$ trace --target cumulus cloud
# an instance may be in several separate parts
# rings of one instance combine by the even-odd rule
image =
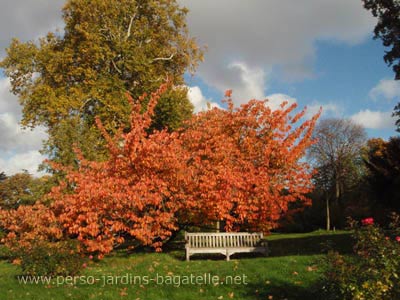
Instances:
[[[337,0],[333,1],[325,0],[306,0],[297,5],[290,1],[272,0],[268,1],[262,0],[243,1],[239,0],[206,0],[198,1],[180,0],[179,2],[189,8],[188,24],[191,35],[197,37],[200,44],[206,44],[208,48],[205,57],[205,61],[200,67],[198,73],[207,84],[221,90],[230,89],[247,92],[245,96],[239,95],[244,99],[259,97],[260,85],[243,87],[246,81],[241,77],[249,70],[259,78],[264,76],[264,80],[268,80],[271,70],[281,69],[287,77],[302,78],[310,76],[313,72],[312,63],[315,57],[316,49],[316,41],[325,41],[352,44],[356,44],[363,41],[372,31],[375,21],[368,11],[363,8],[361,1]]]
[[[367,109],[359,112],[350,117],[352,120],[368,129],[395,129],[395,120],[392,116],[392,113],[390,112],[372,111]]]
[[[5,172],[6,175],[11,175],[17,173],[22,172],[22,170],[27,170],[31,174],[35,176],[39,176],[43,174],[38,172],[38,166],[43,160],[43,156],[37,151],[34,150],[22,153],[18,153],[12,156],[7,159],[0,158],[0,168],[1,172]]]
[[[207,110],[207,109],[216,107],[220,108],[219,104],[215,102],[214,103],[211,99],[207,99],[203,94],[199,86],[195,86],[193,87],[189,87],[188,90],[188,97],[194,107],[194,112],[196,113]]]
[[[322,110],[321,117],[325,117],[330,116],[337,117],[342,113],[342,109],[337,105],[336,104],[331,102],[327,103],[321,103],[314,101],[311,105],[307,105],[307,109],[306,112],[305,117],[309,119],[310,118],[319,112],[319,111],[322,107]]]
[[[233,101],[238,104],[246,103],[250,98],[255,99],[260,99],[264,97],[265,83],[265,71],[262,69],[257,67],[251,68],[244,62],[232,62],[228,67],[228,69],[233,71],[235,75],[236,79],[235,87],[233,97]],[[229,87],[225,82],[225,90],[230,89]]]
[[[46,136],[45,129],[42,127],[38,127],[33,130],[27,129],[22,129],[18,121],[15,116],[9,113],[0,114],[0,138],[2,142],[0,144],[0,151],[15,151],[19,152],[28,151],[34,149],[38,149],[42,146],[42,141]]]
[[[393,100],[395,98],[400,96],[400,82],[390,79],[383,79],[379,81],[379,82],[374,88],[373,87],[369,93],[369,94],[372,99],[377,100],[381,99],[381,98],[389,100]]]
[[[267,105],[273,110],[279,109],[281,104],[284,102],[287,102],[287,107],[295,103],[297,103],[297,99],[289,96],[285,94],[277,93],[264,97],[267,99],[268,99]]]
[[[24,168],[33,174],[37,175],[37,169],[38,165],[44,158],[38,151],[42,145],[42,141],[47,137],[45,128],[41,127],[38,127],[33,130],[27,129],[26,130],[22,129],[19,123],[21,116],[21,108],[16,97],[9,92],[10,87],[10,83],[8,79],[4,78],[0,80],[0,157],[8,157],[0,160],[0,172],[4,171],[9,175],[19,172]]]

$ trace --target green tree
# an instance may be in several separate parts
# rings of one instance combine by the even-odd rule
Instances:
[[[363,175],[362,150],[366,141],[366,133],[364,128],[348,119],[323,119],[317,125],[314,131],[313,136],[316,141],[309,149],[308,153],[308,157],[318,172],[314,177],[314,181],[323,199],[326,203],[326,227],[328,231],[331,226],[331,204],[333,204],[338,211],[343,212],[344,208],[344,199],[346,194],[356,187]]]
[[[395,74],[395,79],[400,81],[400,7],[400,1],[396,0],[363,0],[364,7],[372,12],[373,16],[379,18],[374,30],[374,39],[381,39],[385,47],[390,48],[389,50],[385,51],[384,59],[386,63],[392,67]],[[400,132],[400,102],[395,106],[393,114],[397,119],[396,123],[398,132]]]
[[[0,181],[0,208],[5,209],[15,209],[21,205],[30,205],[34,204],[38,200],[44,200],[44,196],[50,192],[51,187],[55,185],[55,177],[48,176],[44,176],[39,178],[35,178],[26,171],[16,174],[9,176],[5,179]]]
[[[111,133],[121,126],[126,128],[129,123],[130,104],[125,95],[126,91],[135,99],[144,92],[154,90],[167,79],[173,83],[171,90],[160,101],[153,127],[175,129],[192,114],[193,108],[187,97],[186,90],[181,87],[184,81],[183,76],[186,71],[193,72],[202,56],[202,51],[188,34],[186,23],[187,9],[181,8],[175,0],[68,0],[63,9],[63,17],[65,24],[63,32],[49,33],[37,42],[31,41],[23,43],[14,38],[7,50],[7,56],[0,64],[11,81],[12,92],[18,96],[23,108],[22,126],[31,127],[42,125],[48,127],[49,139],[45,144],[44,151],[53,160],[72,165],[75,159],[72,149],[74,142],[82,149],[86,157],[92,159],[101,159],[105,158],[104,142],[94,123],[95,116],[100,117],[106,129]]]
[[[364,159],[369,172],[367,177],[370,187],[371,192],[370,197],[374,201],[376,209],[393,210],[400,212],[400,192],[399,188],[400,184],[400,137],[392,137],[388,142],[381,139],[372,139],[368,141],[368,150]]]

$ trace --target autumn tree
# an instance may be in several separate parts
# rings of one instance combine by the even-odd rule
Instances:
[[[136,99],[146,91],[155,89],[167,78],[175,84],[160,100],[153,121],[152,127],[158,129],[167,127],[173,131],[181,126],[182,122],[191,116],[193,108],[182,85],[184,72],[193,72],[202,56],[202,51],[196,44],[194,39],[189,37],[185,18],[188,11],[173,0],[68,0],[63,9],[63,18],[65,25],[62,32],[49,33],[38,41],[21,42],[15,38],[7,50],[7,55],[0,65],[10,79],[13,93],[18,96],[23,109],[22,125],[32,127],[43,125],[48,129],[49,137],[43,150],[52,160],[68,164],[77,163],[71,145],[76,142],[87,158],[100,160],[105,158],[107,153],[104,140],[95,124],[95,118],[99,117],[107,131],[112,133],[122,126],[129,131],[130,105],[124,96],[126,91]]]
[[[228,110],[215,109],[198,114],[191,119],[181,137],[185,147],[191,155],[188,164],[191,181],[185,192],[191,206],[189,212],[179,219],[197,225],[210,223],[214,221],[223,221],[226,230],[238,230],[243,227],[252,230],[261,230],[266,232],[277,225],[277,221],[288,208],[289,203],[300,199],[305,200],[304,195],[313,188],[310,181],[311,171],[307,164],[300,161],[306,148],[312,144],[311,135],[318,115],[300,124],[296,124],[304,114],[304,110],[291,116],[297,105],[289,106],[284,102],[278,110],[272,110],[268,105],[268,101],[252,101],[237,108],[234,107],[228,91]]]
[[[67,173],[66,182],[53,190],[49,197],[55,200],[51,207],[68,236],[74,237],[81,241],[83,251],[102,254],[108,253],[118,245],[128,240],[133,240],[135,245],[149,245],[160,251],[163,242],[178,228],[176,214],[183,206],[185,197],[182,187],[186,185],[187,175],[185,165],[187,158],[187,153],[182,147],[177,133],[165,130],[152,132],[148,131],[152,124],[151,120],[158,100],[167,89],[168,85],[163,85],[156,93],[152,93],[150,99],[143,95],[137,103],[130,98],[133,109],[130,118],[130,129],[129,133],[124,133],[122,128],[114,136],[110,136],[98,117],[97,125],[107,141],[109,153],[109,159],[103,162],[88,161],[78,149],[79,167],[76,171],[71,167],[53,166],[63,170]],[[142,114],[142,103],[148,103],[146,111]]]
[[[35,209],[42,210],[41,226],[49,226],[44,234],[50,238],[74,238],[80,242],[82,252],[96,253],[102,256],[128,240],[134,245],[149,245],[159,250],[167,239],[184,224],[201,225],[220,220],[225,221],[225,230],[236,230],[243,228],[267,231],[275,226],[279,218],[287,209],[289,203],[299,199],[306,200],[305,196],[312,188],[311,178],[312,173],[308,165],[301,160],[306,148],[312,144],[312,131],[318,115],[299,124],[299,119],[304,116],[305,110],[292,114],[297,105],[282,104],[278,110],[272,110],[266,101],[253,100],[235,109],[228,93],[228,109],[214,109],[194,116],[181,130],[172,133],[167,130],[149,131],[157,102],[168,86],[164,85],[149,97],[143,96],[138,101],[130,100],[132,107],[129,133],[122,128],[113,135],[108,133],[99,117],[96,123],[108,143],[109,158],[103,162],[90,161],[77,149],[78,169],[53,163],[53,167],[67,173],[65,180],[47,196],[53,200],[48,208],[37,202]],[[27,211],[20,207],[17,211],[0,213],[0,224],[7,229],[6,244],[12,246],[20,236],[24,237],[21,227],[16,225]],[[147,103],[147,109],[143,112],[141,103]]]
[[[322,193],[326,203],[326,223],[327,230],[330,230],[331,222],[330,207],[331,201],[342,210],[344,205],[343,200],[344,194],[353,188],[362,175],[362,158],[361,160],[362,149],[366,141],[366,133],[364,128],[349,119],[323,119],[316,126],[313,136],[316,141],[309,149],[308,153],[308,157],[317,170],[314,180],[317,187]]]
[[[389,49],[385,51],[384,60],[388,65],[393,66],[393,70],[395,73],[395,79],[400,81],[400,17],[399,19],[400,11],[400,2],[397,0],[363,0],[364,6],[367,9],[371,11],[374,17],[379,18],[374,30],[375,39],[381,39],[385,47]],[[397,131],[400,131],[400,101],[396,106],[393,114],[397,119],[396,123],[397,127]]]

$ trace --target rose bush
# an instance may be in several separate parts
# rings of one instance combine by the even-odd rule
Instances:
[[[346,257],[335,252],[330,252],[327,257],[327,267],[324,276],[324,284],[323,288],[326,299],[386,300],[400,299],[400,242],[398,216],[394,216],[390,231],[385,232],[382,228],[375,224],[373,218],[368,218],[361,221],[362,226],[356,225],[354,233],[355,244],[354,245],[354,256]]]

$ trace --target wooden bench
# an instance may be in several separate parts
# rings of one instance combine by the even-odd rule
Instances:
[[[268,253],[268,249],[266,241],[263,241],[263,233],[231,232],[233,233],[193,233],[185,232],[186,250],[186,260],[189,261],[191,255],[198,253],[208,254],[209,253],[220,253],[226,256],[226,260],[229,261],[231,255],[235,253],[256,252],[261,253],[266,255]]]

